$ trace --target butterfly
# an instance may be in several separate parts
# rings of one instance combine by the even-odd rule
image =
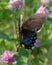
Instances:
[[[21,29],[19,33],[20,39],[20,46],[21,48],[24,44],[25,49],[33,49],[31,48],[35,45],[33,44],[36,43],[37,38],[38,40],[37,35],[37,31],[39,31],[41,29],[42,25],[43,24],[46,17],[47,16],[43,13],[39,13],[37,14],[36,14],[31,17],[22,24]],[[17,49],[18,49],[18,48],[17,47]]]

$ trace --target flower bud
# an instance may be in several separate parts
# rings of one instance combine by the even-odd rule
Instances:
[[[34,44],[35,47],[40,47],[40,40],[37,39]]]

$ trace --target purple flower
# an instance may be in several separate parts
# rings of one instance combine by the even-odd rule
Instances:
[[[47,19],[49,17],[49,13],[48,10],[45,9],[46,17]]]
[[[46,7],[41,6],[36,12],[37,13],[35,14],[42,13],[46,14],[46,18],[48,18],[49,14],[48,10],[46,9],[44,8]]]
[[[46,7],[49,5],[50,1],[51,0],[38,0],[38,5],[41,6],[42,5]]]
[[[40,47],[40,40],[37,39],[34,44],[35,47]]]
[[[8,50],[6,50],[1,57],[1,62],[6,63],[14,62],[14,57],[13,53]]]
[[[10,0],[8,6],[6,6],[10,9],[16,8],[21,9],[23,5],[22,0]]]
[[[21,0],[18,0],[18,9],[21,9],[23,5]]]

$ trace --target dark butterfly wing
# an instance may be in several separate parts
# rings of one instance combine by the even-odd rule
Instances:
[[[37,34],[32,32],[33,31],[25,30],[27,29],[22,29],[22,36],[23,36],[20,41],[20,44],[24,44],[25,48],[29,49],[33,46],[36,39],[37,39],[36,35],[37,37]]]
[[[24,30],[25,29],[32,31],[38,31],[42,26],[43,22],[46,17],[45,14],[37,14],[33,16],[26,21],[25,20],[25,24],[24,22],[22,26]]]

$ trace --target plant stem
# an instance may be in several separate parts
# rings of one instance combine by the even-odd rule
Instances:
[[[29,57],[27,61],[27,65],[32,65],[31,60],[31,50],[29,48]]]

